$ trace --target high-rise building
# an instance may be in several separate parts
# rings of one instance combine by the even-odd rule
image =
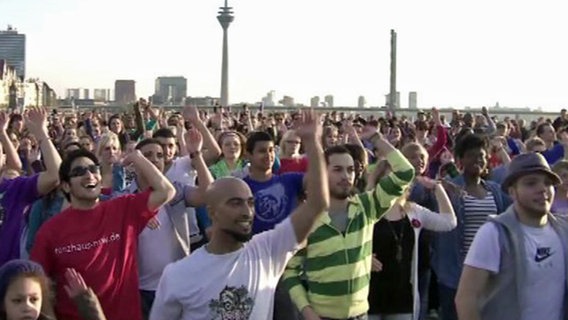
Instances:
[[[416,109],[417,107],[417,92],[409,92],[409,106],[408,104],[409,109]]]
[[[181,104],[184,100],[187,95],[187,78],[180,76],[174,77],[158,77],[155,82],[155,93],[152,99],[154,104]]]
[[[66,98],[69,99],[81,99],[80,92],[81,94],[81,89],[77,88],[71,88],[66,90]]]
[[[94,100],[98,102],[106,102],[110,101],[110,89],[94,89]]]
[[[135,85],[135,80],[115,80],[115,102],[121,104],[125,104],[132,103],[136,100]]]
[[[365,108],[366,106],[366,100],[364,96],[359,96],[358,101],[358,108]]]
[[[90,99],[90,90],[88,89],[82,89],[82,94],[81,98],[84,99]]]
[[[398,106],[395,108],[399,108],[400,106],[400,92],[396,92],[396,99],[391,102],[396,103],[393,105]],[[390,94],[386,94],[385,97],[386,101],[386,105],[389,106],[389,104],[391,101],[389,97],[390,97]]]
[[[326,95],[324,98],[324,100],[326,104],[327,107],[334,107],[334,99],[333,95]]]
[[[262,105],[265,107],[271,107],[275,106],[275,91],[271,90],[273,91],[268,92],[266,96],[262,98]]]
[[[286,107],[291,107],[295,106],[295,102],[293,97],[284,95],[282,100],[279,101],[279,103]]]
[[[318,107],[320,102],[320,98],[319,96],[315,96],[310,99],[310,106],[313,107]]]
[[[18,33],[16,29],[9,25],[6,30],[0,30],[0,59],[6,60],[8,65],[12,66],[16,69],[16,73],[19,78],[23,80],[25,77],[26,44],[26,38],[24,34]]]

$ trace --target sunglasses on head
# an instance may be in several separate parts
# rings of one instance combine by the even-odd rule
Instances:
[[[99,173],[100,169],[98,165],[92,164],[94,165],[84,166],[79,166],[75,167],[70,171],[69,176],[70,178],[83,176],[88,172],[92,172],[90,173],[95,174]]]

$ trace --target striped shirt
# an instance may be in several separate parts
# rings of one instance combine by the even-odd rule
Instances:
[[[487,220],[489,215],[493,215],[497,213],[497,208],[493,194],[488,190],[486,196],[482,199],[476,197],[469,194],[464,195],[464,209],[465,213],[464,224],[464,235],[462,247],[462,255],[465,257],[474,238],[478,230]]]
[[[372,240],[374,225],[406,190],[414,176],[414,168],[398,150],[389,153],[386,157],[394,172],[380,180],[374,190],[350,197],[347,212],[348,221],[344,234],[334,226],[328,213],[324,213],[316,222],[308,238],[306,247],[298,252],[288,264],[284,276],[285,283],[289,289],[291,297],[299,310],[310,305],[320,317],[343,319],[354,317],[365,313],[369,310],[368,299],[372,251]],[[303,279],[307,285],[307,290],[302,283]]]

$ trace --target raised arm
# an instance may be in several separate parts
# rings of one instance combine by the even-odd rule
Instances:
[[[378,132],[367,132],[364,133],[363,138],[368,138],[381,153],[386,155],[386,159],[391,167],[392,171],[389,175],[382,177],[376,184],[374,189],[365,193],[359,195],[359,197],[364,197],[369,203],[369,210],[366,211],[372,219],[379,219],[394,203],[404,192],[408,188],[414,177],[414,168],[402,154],[402,153],[393,146]]]
[[[183,111],[183,115],[184,119],[190,122],[192,126],[198,130],[201,134],[203,138],[203,146],[205,150],[203,153],[203,159],[205,160],[206,164],[211,165],[215,163],[221,154],[221,150],[214,137],[207,127],[205,123],[201,121],[198,109],[194,106],[186,106]]]
[[[152,164],[149,160],[148,161],[138,149],[132,152],[124,159],[123,164],[125,167],[133,163],[137,174],[142,176],[148,183],[152,189],[151,193],[149,197],[147,206],[149,210],[155,211],[164,204],[170,201],[174,196],[176,191],[174,187],[158,168]]]
[[[145,126],[144,122],[140,108],[140,103],[144,104],[145,100],[141,99],[140,102],[136,102],[133,107],[133,109],[135,120],[136,129],[133,135],[133,140],[137,140],[140,137],[145,133]]]
[[[183,123],[178,123],[176,127],[176,138],[178,143],[179,149],[179,157],[184,157],[188,155],[186,139],[185,138],[186,131]]]
[[[201,150],[203,143],[203,138],[200,132],[193,128],[186,133],[187,151],[189,154],[192,162],[192,166],[197,172],[197,178],[198,186],[190,192],[186,193],[186,203],[194,207],[198,207],[204,205],[206,199],[205,195],[208,188],[213,183],[214,179],[203,158]]]
[[[307,198],[306,202],[298,207],[292,214],[291,219],[298,243],[302,242],[306,239],[316,220],[329,206],[329,195],[327,174],[325,170],[325,165],[324,152],[321,143],[322,128],[319,117],[313,109],[303,111],[301,123],[296,130],[297,135],[301,138],[305,148],[306,154],[309,159],[307,175]]]
[[[44,195],[48,193],[59,184],[59,168],[61,164],[61,157],[53,144],[48,134],[47,125],[47,111],[43,108],[32,108],[24,115],[25,119],[25,123],[30,133],[34,135],[38,142],[42,155],[46,170],[39,174],[38,183],[38,191],[40,195]]]
[[[447,132],[446,128],[442,125],[441,118],[440,114],[438,109],[432,107],[432,113],[437,131],[437,139],[433,146],[429,148],[428,152],[431,159],[443,149],[447,143]]]
[[[19,172],[22,170],[22,164],[17,152],[17,151],[9,138],[7,131],[8,123],[9,122],[8,115],[4,112],[0,112],[0,141],[5,152],[6,156],[5,161],[5,166],[6,168],[15,170]]]

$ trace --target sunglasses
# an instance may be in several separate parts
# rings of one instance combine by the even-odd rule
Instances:
[[[91,172],[93,174],[98,174],[100,171],[100,167],[97,165],[92,164],[94,165],[84,166],[79,166],[75,167],[71,170],[69,174],[69,178],[78,177],[84,176],[87,172]]]

